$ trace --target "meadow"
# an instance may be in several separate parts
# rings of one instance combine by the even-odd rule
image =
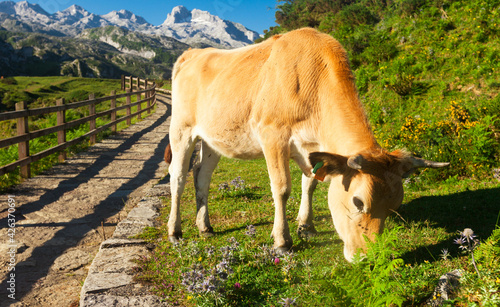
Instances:
[[[457,180],[453,178],[437,183],[428,182],[423,189],[409,181],[405,183],[406,194],[401,208],[387,220],[385,232],[370,246],[366,259],[359,259],[352,264],[345,261],[342,250],[343,244],[334,229],[327,203],[328,183],[320,183],[314,195],[315,226],[318,231],[317,236],[310,236],[306,229],[297,229],[296,218],[300,202],[300,169],[292,164],[293,191],[287,206],[287,214],[294,242],[293,250],[284,256],[273,252],[271,234],[274,212],[265,160],[248,161],[232,160],[223,158],[214,173],[210,189],[209,206],[211,222],[217,235],[208,238],[200,237],[195,223],[196,209],[193,179],[189,175],[182,201],[183,240],[175,246],[168,241],[166,225],[170,200],[164,199],[165,205],[161,220],[165,222],[161,227],[148,229],[141,237],[155,244],[156,248],[151,256],[140,259],[137,278],[153,287],[155,293],[174,305],[185,306],[419,306],[428,301],[444,301],[433,293],[440,275],[458,269],[462,271],[461,287],[455,291],[457,298],[447,301],[445,305],[456,306],[497,306],[500,302],[500,232],[498,198],[500,191],[500,181],[493,178],[481,181],[471,179]],[[471,228],[481,244],[473,250],[480,275],[474,269],[469,251],[453,243],[466,228]]]
[[[500,167],[500,52],[499,1],[471,0],[360,0],[356,1],[295,0],[278,2],[277,26],[268,30],[264,38],[303,27],[313,27],[336,38],[348,52],[359,93],[378,141],[387,150],[404,149],[428,160],[451,162],[450,167],[437,170],[422,169],[404,181],[406,194],[401,208],[387,220],[385,232],[369,248],[366,257],[351,264],[345,261],[342,254],[343,244],[335,231],[327,205],[327,184],[320,184],[314,196],[315,227],[320,233],[311,237],[305,228],[298,231],[295,222],[300,200],[300,171],[293,165],[292,170],[294,189],[287,206],[287,213],[294,241],[292,253],[283,257],[273,253],[271,234],[274,210],[265,163],[261,160],[251,162],[222,159],[214,174],[209,197],[211,221],[217,236],[210,238],[200,238],[195,223],[195,197],[191,177],[182,200],[184,241],[177,245],[168,243],[166,225],[146,230],[143,236],[156,245],[153,255],[139,260],[138,279],[151,285],[156,293],[172,304],[183,306],[422,306],[428,304],[450,306],[500,306],[500,225],[499,221]],[[440,276],[457,269],[462,276],[451,300],[434,291]],[[170,201],[165,198],[165,210],[160,220],[167,223]]]

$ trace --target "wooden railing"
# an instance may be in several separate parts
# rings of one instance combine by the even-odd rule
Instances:
[[[136,116],[140,119],[143,112],[150,113],[156,102],[156,91],[154,82],[138,78],[129,77],[131,81],[137,79],[136,85],[125,89],[126,93],[117,95],[116,91],[112,91],[110,96],[95,98],[93,94],[89,95],[89,100],[65,104],[64,99],[59,99],[56,106],[28,110],[26,102],[20,102],[16,104],[16,111],[0,113],[0,121],[17,119],[17,136],[0,140],[0,148],[18,144],[19,157],[16,162],[0,167],[0,175],[10,172],[21,166],[20,173],[21,177],[26,178],[31,177],[30,164],[57,152],[61,152],[58,160],[62,162],[66,158],[65,149],[82,141],[86,138],[90,138],[91,144],[95,143],[97,134],[111,127],[112,132],[116,132],[118,122],[126,121],[130,126],[132,117]],[[28,117],[33,116],[46,115],[44,114],[57,113],[57,126],[35,131],[28,131]],[[29,151],[29,141],[53,133],[57,133],[58,145],[32,155]],[[89,110],[90,115],[67,123],[65,117],[65,111],[86,106]],[[89,132],[70,141],[66,141],[66,131],[89,121]],[[111,101],[109,109],[96,114],[96,105],[106,101]],[[96,128],[96,118],[111,116],[111,122]],[[126,115],[117,119],[117,111],[126,109]],[[127,98],[124,105],[118,106],[116,101],[121,98]],[[134,94],[137,98],[137,102],[131,103],[131,99]],[[132,114],[132,107],[137,106],[137,111]],[[140,104],[147,103],[146,108],[142,109]],[[122,81],[127,78],[122,77]]]
[[[143,89],[149,86],[154,83],[153,81],[145,79],[141,79],[136,77],[130,76],[126,76],[122,75],[121,80],[121,86],[122,90],[131,89]],[[156,92],[159,92],[167,95],[171,95],[172,94],[171,90],[160,88],[156,88]]]

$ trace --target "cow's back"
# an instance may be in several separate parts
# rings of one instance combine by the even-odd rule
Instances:
[[[320,121],[321,114],[325,109],[330,111],[332,106],[325,106],[325,97],[340,96],[345,95],[336,91],[356,94],[352,75],[350,71],[346,54],[338,42],[329,36],[312,29],[302,29],[273,37],[259,44],[233,50],[202,49],[188,50],[178,60],[174,68],[173,87],[173,120],[178,120],[177,124],[194,127],[196,134],[204,139],[213,147],[227,156],[243,158],[252,158],[261,155],[259,134],[255,132],[264,127],[275,129],[279,128],[282,133],[292,135],[294,131],[301,127],[310,128]]]

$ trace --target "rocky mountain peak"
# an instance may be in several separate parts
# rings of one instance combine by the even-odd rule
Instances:
[[[206,11],[204,11],[197,9],[193,9],[192,13],[191,11],[192,17],[191,22],[206,23],[219,23],[223,21],[222,19],[217,16],[213,15]]]
[[[37,4],[30,4],[29,2],[25,1],[20,1],[22,2],[15,3],[14,8],[16,14],[20,16],[29,15],[41,15],[48,16],[51,14],[49,14],[41,7]]]
[[[76,5],[73,5],[68,8],[60,12],[55,13],[62,13],[74,16],[86,16],[90,14],[90,13],[80,6]]]
[[[167,18],[163,24],[164,25],[166,26],[171,25],[178,23],[189,23],[191,20],[192,15],[190,11],[188,9],[181,5],[174,7],[171,12],[167,16]]]
[[[112,21],[124,20],[128,20],[132,22],[132,23],[143,24],[148,24],[148,23],[145,19],[140,16],[135,15],[133,12],[126,10],[122,10],[118,11],[113,11],[107,14],[102,16],[105,19]]]

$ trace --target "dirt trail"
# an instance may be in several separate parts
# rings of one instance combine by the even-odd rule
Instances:
[[[27,180],[9,194],[15,196],[15,243],[17,247],[15,271],[9,272],[10,251],[11,245],[8,233],[8,195],[0,195],[0,306],[78,306],[80,291],[89,266],[97,252],[101,242],[112,235],[116,224],[126,217],[128,213],[143,196],[145,191],[165,175],[166,164],[162,162],[163,152],[168,142],[168,123],[170,112],[169,99],[165,96],[158,95],[158,106],[155,114],[92,147],[87,151],[67,160],[64,164],[58,165],[43,175]],[[9,298],[10,273],[15,273],[15,300]]]

